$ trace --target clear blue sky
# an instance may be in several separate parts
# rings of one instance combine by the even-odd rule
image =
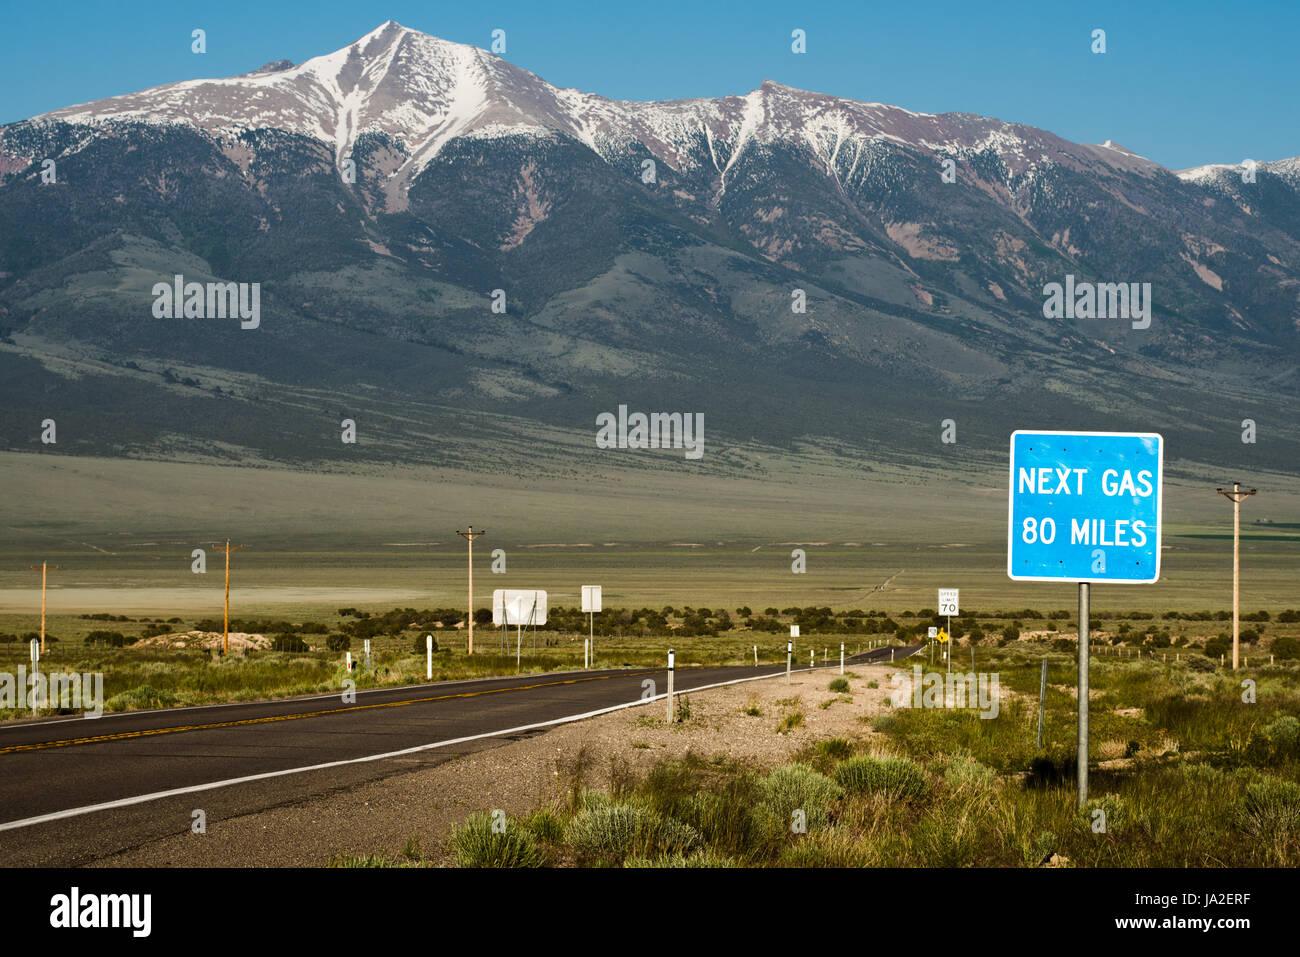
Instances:
[[[296,62],[343,47],[387,19],[447,39],[487,47],[494,27],[507,31],[507,59],[555,84],[625,99],[660,99],[745,93],[767,78],[792,86],[928,112],[965,111],[1038,126],[1078,142],[1114,141],[1174,169],[1208,163],[1300,156],[1297,62],[1300,58],[1300,1],[1273,0],[1244,4],[1208,0],[1103,2],[898,0],[853,2],[616,0],[594,3],[499,2],[359,2],[268,0],[189,4],[158,0],[27,3],[3,0],[0,22],[0,122],[15,121],[59,107],[194,77],[234,75],[284,57]],[[808,33],[808,53],[790,53],[790,33],[797,26]],[[189,52],[193,28],[207,30],[208,53]],[[1090,53],[1092,29],[1106,30],[1107,54]]]

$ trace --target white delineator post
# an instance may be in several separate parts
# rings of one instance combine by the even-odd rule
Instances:
[[[758,660],[757,647],[755,644],[753,647],[754,663],[756,667],[758,664]]]
[[[39,675],[40,645],[37,639],[31,640],[31,649],[30,654],[33,672],[34,677]],[[39,680],[35,680],[33,684],[31,695],[31,703],[33,715],[37,713],[39,705]]]
[[[432,680],[432,665],[433,643],[433,638],[431,634],[426,637],[426,645],[427,659],[426,676],[427,680]]]
[[[668,652],[667,681],[667,723],[672,724],[674,716],[674,670],[675,664],[674,657],[674,653],[671,648]]]
[[[844,660],[845,654],[844,645],[845,644],[841,643],[840,654],[840,674],[843,675],[844,673]]]
[[[788,686],[791,682],[792,661],[793,647],[793,640],[788,640],[787,647],[787,670],[786,675]]]

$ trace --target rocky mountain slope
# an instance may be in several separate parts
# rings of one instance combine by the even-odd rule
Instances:
[[[299,462],[350,468],[356,461],[523,462],[541,454],[560,470],[597,460],[595,416],[618,408],[705,413],[709,453],[696,464],[671,455],[647,456],[656,466],[754,470],[756,448],[815,448],[839,455],[936,465],[964,455],[1003,454],[1008,430],[1018,427],[1162,428],[1173,456],[1204,461],[1242,455],[1241,420],[1268,423],[1247,453],[1259,467],[1300,469],[1300,433],[1289,415],[1300,386],[1300,160],[1258,164],[1251,183],[1239,167],[1211,166],[1176,174],[1115,144],[1078,145],[1032,127],[961,113],[932,115],[793,89],[769,81],[744,96],[651,103],[617,101],[557,87],[484,51],[422,34],[389,21],[344,49],[294,65],[282,61],[232,79],[194,80],[80,105],[0,128],[0,385],[9,414],[0,426],[4,449],[39,449],[42,419],[59,421],[58,451]],[[187,281],[260,284],[258,328],[227,318],[155,318],[156,286],[179,274]],[[1044,315],[1044,286],[1069,283],[1150,283],[1151,322]],[[958,447],[938,443],[943,418],[959,421]],[[339,443],[342,418],[358,421],[357,445]]]

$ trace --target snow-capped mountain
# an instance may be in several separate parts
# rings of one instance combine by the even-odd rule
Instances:
[[[640,394],[649,405],[710,409],[714,428],[752,442],[861,442],[876,434],[883,409],[903,428],[871,454],[933,457],[932,423],[967,407],[972,429],[1002,439],[1031,409],[1041,422],[1184,428],[1189,449],[1203,449],[1251,412],[1287,420],[1300,380],[1300,160],[1260,163],[1248,183],[1232,165],[1173,172],[1115,143],[1075,144],[1040,129],[967,113],[927,114],[764,83],[745,95],[645,103],[560,88],[487,52],[388,23],[340,50],[295,65],[282,60],[230,79],[192,80],[62,109],[0,128],[0,381],[13,416],[0,426],[10,448],[31,439],[16,423],[49,415],[53,395],[88,422],[136,409],[136,439],[95,452],[213,455],[209,441],[266,457],[328,457],[337,451],[300,417],[304,406],[329,417],[364,393],[390,425],[367,434],[393,458],[421,457],[430,446],[409,438],[412,421],[439,435],[440,462],[488,439],[465,426],[466,414],[511,448],[514,417],[562,430]],[[149,290],[177,276],[260,283],[263,318],[256,336],[215,323],[155,321]],[[1069,277],[1081,283],[1151,284],[1150,324],[1047,315],[1044,289]],[[1300,436],[1293,430],[1258,447],[1282,468],[1300,461]]]
[[[719,174],[721,185],[746,148],[778,142],[801,142],[824,163],[828,172],[851,180],[870,142],[884,141],[945,155],[993,150],[1014,174],[1046,161],[1088,167],[1101,162],[1127,171],[1157,168],[1153,163],[1107,141],[1100,146],[1075,145],[1038,129],[968,114],[927,114],[878,103],[863,103],[795,89],[769,81],[744,96],[650,103],[619,101],[556,86],[477,47],[445,41],[388,21],[347,47],[300,64],[223,79],[192,80],[54,111],[36,119],[78,124],[125,121],[194,126],[224,137],[250,130],[277,129],[307,136],[329,145],[338,165],[349,157],[359,134],[378,134],[400,144],[404,161],[385,175],[404,183],[421,171],[454,138],[528,132],[569,136],[611,161],[639,145],[676,170],[705,166]]]

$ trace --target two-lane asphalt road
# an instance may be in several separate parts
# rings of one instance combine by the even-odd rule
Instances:
[[[0,865],[83,863],[150,840],[186,831],[196,808],[217,819],[296,802],[392,774],[405,773],[478,749],[613,709],[643,705],[647,693],[663,698],[667,678],[663,668],[555,673],[386,688],[360,692],[348,703],[338,694],[304,698],[43,721],[0,727]],[[783,674],[784,666],[681,668],[675,674],[676,693]],[[852,659],[857,662],[888,660],[889,649],[878,649]],[[900,659],[914,649],[894,649]]]

